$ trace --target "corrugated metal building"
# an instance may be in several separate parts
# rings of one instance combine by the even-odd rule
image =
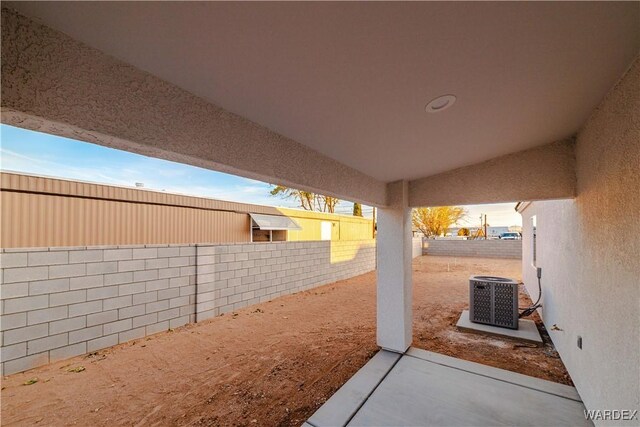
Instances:
[[[137,188],[115,186],[15,173],[1,172],[0,177],[0,199],[1,231],[0,244],[3,248],[178,243],[221,243],[278,240],[306,241],[313,240],[363,240],[373,238],[373,220],[349,216],[238,203]],[[249,214],[287,216],[298,225],[287,230],[259,230]]]

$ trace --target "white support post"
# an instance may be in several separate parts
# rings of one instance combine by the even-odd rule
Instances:
[[[377,342],[379,346],[387,350],[398,352],[405,352],[412,343],[412,235],[411,210],[408,205],[408,184],[405,180],[388,184],[388,201],[389,207],[378,209],[377,256]]]

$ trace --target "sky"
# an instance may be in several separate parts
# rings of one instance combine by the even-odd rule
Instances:
[[[298,207],[294,200],[283,199],[269,195],[272,186],[268,183],[179,163],[144,156],[65,138],[0,124],[0,169],[4,170],[123,186],[133,186],[137,183],[143,183],[145,188],[189,195],[208,197],[231,201],[283,207]],[[459,225],[473,226],[479,224],[479,214],[487,214],[487,223],[492,226],[521,225],[521,217],[514,209],[515,203],[502,204],[476,205],[467,206],[468,215]],[[342,200],[336,209],[336,213],[351,214],[353,204]],[[364,215],[370,217],[373,208],[363,206]]]

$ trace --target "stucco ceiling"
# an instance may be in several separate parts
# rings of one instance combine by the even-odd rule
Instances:
[[[640,2],[480,3],[272,3],[22,2],[10,4],[17,10],[94,47],[164,79],[222,107],[261,124],[379,180],[415,179],[561,139],[575,133],[636,56],[640,47]],[[443,94],[456,94],[456,105],[440,113],[425,113],[425,104]]]

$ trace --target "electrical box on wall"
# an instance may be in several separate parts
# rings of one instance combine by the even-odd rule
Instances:
[[[472,276],[470,279],[470,307],[469,314],[471,322],[480,323],[513,329],[518,329],[518,283],[511,279],[499,277],[487,276]]]

